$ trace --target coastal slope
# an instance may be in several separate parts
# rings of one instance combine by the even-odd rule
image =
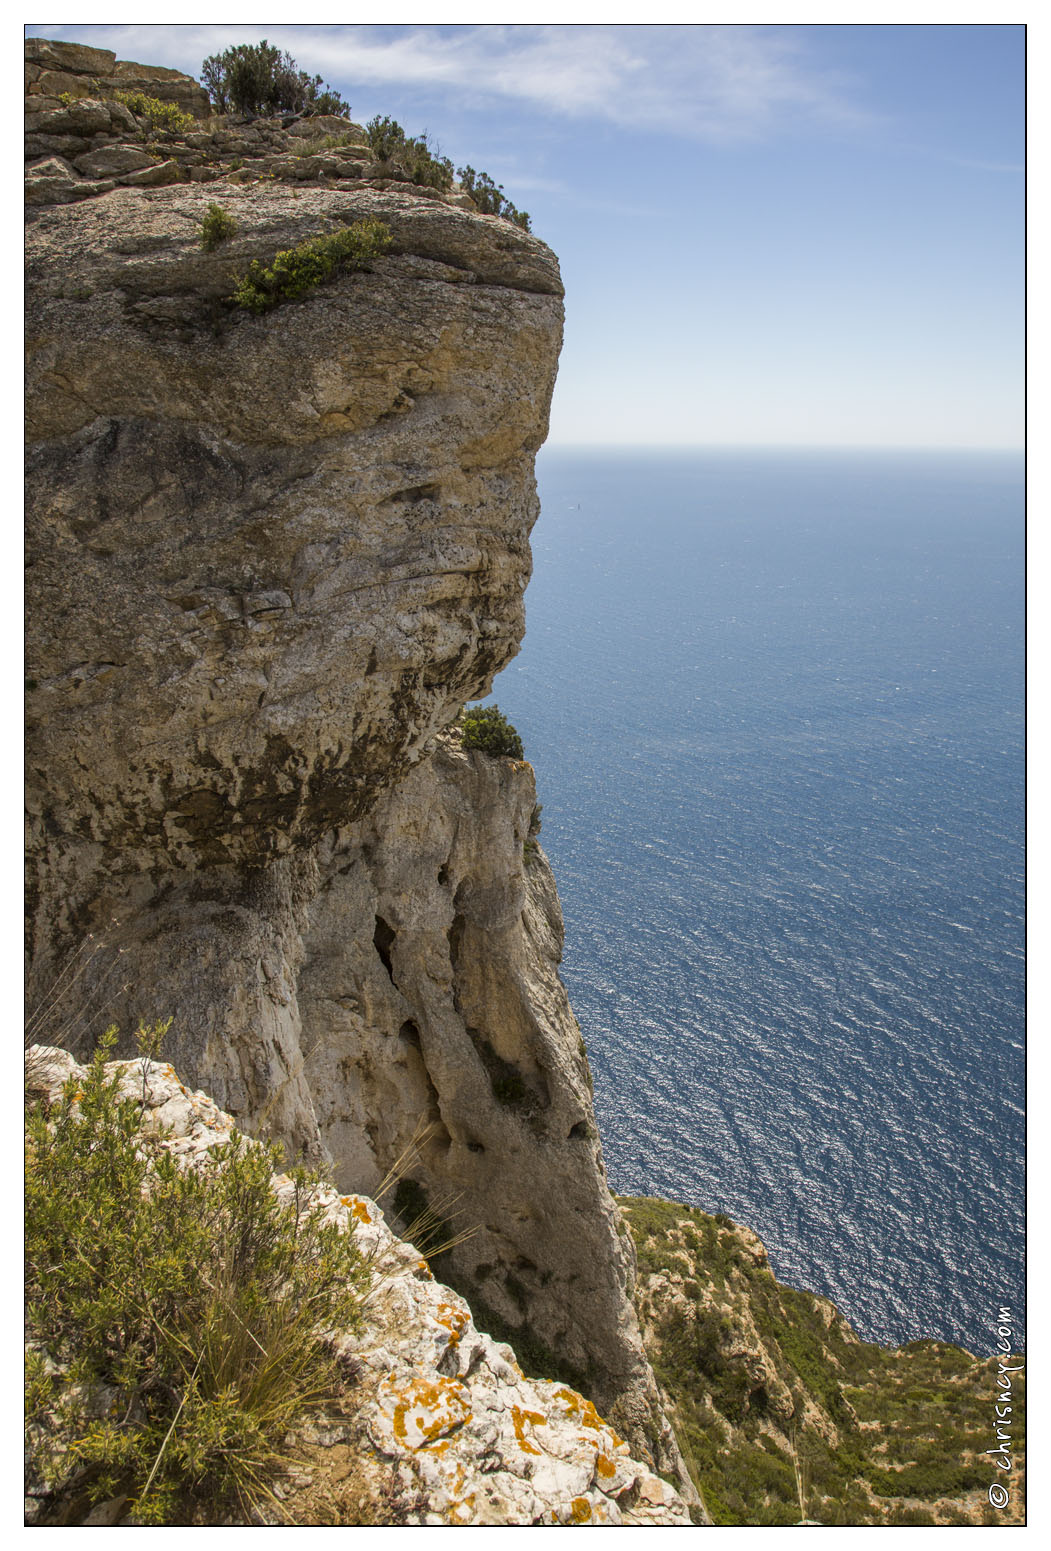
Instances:
[[[1025,1522],[1024,1358],[1017,1356],[979,1358],[950,1343],[921,1339],[893,1349],[860,1340],[831,1301],[777,1282],[760,1239],[725,1216],[654,1198],[619,1198],[637,1246],[639,1274],[635,1295],[645,1341],[695,1480],[715,1524],[964,1525],[1020,1524]],[[998,1450],[998,1426],[1011,1441],[1005,1454]]]

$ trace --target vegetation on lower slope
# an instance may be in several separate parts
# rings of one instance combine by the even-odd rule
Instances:
[[[1014,1374],[1015,1457],[1010,1506],[1001,1511],[990,1506],[988,1487],[1003,1479],[987,1452],[995,1443],[998,1360],[978,1359],[949,1343],[921,1340],[893,1350],[860,1341],[828,1300],[777,1283],[758,1239],[723,1216],[652,1198],[620,1199],[636,1245],[639,1269],[636,1299],[648,1354],[672,1406],[680,1443],[716,1524],[793,1524],[802,1520],[843,1525],[1020,1523],[1024,1510],[1024,1392]]]
[[[141,1130],[144,1105],[119,1095],[120,1071],[104,1069],[116,1038],[112,1030],[101,1043],[81,1087],[71,1079],[57,1103],[34,1102],[26,1114],[26,1415],[30,1471],[65,1514],[81,1515],[91,1503],[120,1498],[137,1523],[220,1522],[224,1511],[244,1514],[269,1496],[269,1479],[287,1459],[286,1436],[295,1420],[340,1389],[340,1371],[324,1332],[357,1328],[369,1277],[353,1237],[324,1220],[314,1201],[317,1177],[292,1170],[292,1200],[281,1201],[271,1189],[280,1150],[235,1136],[192,1167],[180,1167],[164,1145],[165,1135]]]
[[[233,237],[237,230],[237,222],[222,206],[213,202],[210,206],[200,225],[200,239],[202,248],[207,252],[211,252]]]

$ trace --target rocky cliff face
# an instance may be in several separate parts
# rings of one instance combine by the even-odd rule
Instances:
[[[440,739],[434,752],[360,822],[333,833],[318,852],[321,881],[307,911],[297,995],[308,1052],[305,1073],[323,1139],[338,1163],[340,1183],[375,1189],[379,1164],[413,1151],[407,1177],[422,1186],[432,1209],[471,1237],[435,1263],[468,1294],[482,1324],[514,1341],[531,1370],[577,1382],[632,1438],[647,1438],[669,1469],[677,1453],[652,1389],[630,1305],[635,1260],[607,1187],[593,1109],[586,1051],[558,973],[563,924],[554,882],[544,854],[528,834],[537,794],[529,765],[460,750],[455,739]]]
[[[117,92],[144,92],[198,119],[205,119],[210,114],[207,93],[199,84],[179,71],[117,60],[113,51],[68,42],[32,38],[25,41],[24,81],[28,115],[37,111],[49,100],[68,95],[99,99]]]
[[[450,1271],[497,1323],[561,1357],[633,1442],[678,1469],[630,1305],[633,1257],[604,1180],[582,1045],[557,974],[562,929],[553,880],[528,830],[536,795],[528,766],[461,751],[445,734],[465,700],[483,695],[521,641],[530,529],[538,512],[532,459],[544,436],[561,335],[561,287],[554,255],[537,239],[451,195],[412,191],[349,144],[338,168],[304,190],[292,172],[249,182],[221,162],[241,128],[217,123],[166,147],[172,186],[127,186],[29,143],[32,210],[28,235],[29,954],[31,1003],[45,1010],[43,1037],[85,1050],[100,1023],[173,1016],[172,1059],[246,1128],[267,1129],[304,1157],[330,1160],[345,1190],[371,1189],[411,1142],[414,1185],[473,1236],[450,1255]],[[383,220],[394,238],[386,256],[262,317],[232,309],[225,300],[250,262],[367,216]],[[91,155],[123,147],[109,100],[54,103],[35,92],[33,136],[72,111]],[[208,253],[200,224],[217,191],[189,180],[202,136],[214,145],[234,237]],[[256,158],[285,154],[252,126]]]

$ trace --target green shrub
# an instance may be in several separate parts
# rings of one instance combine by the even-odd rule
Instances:
[[[366,134],[370,148],[377,159],[399,164],[416,185],[432,187],[446,193],[453,185],[453,168],[451,160],[440,155],[437,147],[432,151],[428,134],[410,138],[399,123],[388,116],[381,118],[377,115],[366,126]]]
[[[520,736],[495,705],[489,706],[473,706],[461,712],[462,748],[469,750],[477,749],[492,756],[504,756],[519,760],[524,759],[524,750]]]
[[[366,136],[370,148],[377,159],[385,161],[392,160],[404,146],[407,138],[403,129],[396,121],[387,116],[381,118],[377,115],[365,125]]]
[[[148,1524],[237,1504],[243,1510],[267,1495],[267,1477],[283,1454],[287,1430],[304,1408],[335,1392],[340,1371],[322,1332],[357,1326],[369,1276],[351,1234],[323,1221],[315,1176],[293,1171],[294,1200],[281,1203],[270,1188],[280,1151],[235,1136],[196,1167],[181,1171],[158,1137],[140,1132],[141,1103],[118,1096],[119,1076],[104,1069],[117,1034],[111,1029],[101,1043],[81,1089],[71,1080],[56,1105],[33,1105],[26,1122],[27,1421],[37,1469],[57,1493],[72,1476],[92,1502],[126,1494],[135,1519]]]
[[[211,203],[201,224],[200,233],[201,247],[209,253],[234,235],[237,229],[237,221],[217,203]]]
[[[200,78],[216,111],[220,113],[234,112],[245,115],[289,112],[311,116],[323,115],[349,117],[350,107],[337,92],[323,84],[321,76],[311,76],[297,68],[296,63],[287,52],[283,53],[264,39],[258,44],[244,44],[233,46],[204,60]]]
[[[463,190],[473,201],[481,213],[496,215],[517,225],[528,232],[532,229],[528,212],[520,211],[504,195],[502,185],[497,185],[486,172],[477,173],[471,166],[457,169],[457,177]]]
[[[126,92],[118,91],[113,94],[117,100],[123,103],[136,118],[145,119],[150,128],[175,133],[185,133],[196,128],[196,122],[192,116],[182,112],[176,104],[164,102],[157,98],[149,96],[142,92]]]
[[[294,248],[279,251],[270,266],[263,266],[255,259],[230,299],[241,308],[260,313],[267,311],[285,302],[302,298],[318,285],[344,272],[366,268],[371,260],[383,253],[390,246],[391,234],[383,222],[366,218],[338,231],[305,241]]]

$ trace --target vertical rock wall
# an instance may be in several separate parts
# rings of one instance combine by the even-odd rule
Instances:
[[[604,1179],[583,1048],[557,974],[562,925],[552,878],[528,831],[536,798],[529,766],[464,753],[441,732],[519,648],[536,510],[533,456],[544,438],[561,334],[561,287],[554,257],[535,237],[449,200],[382,187],[296,189],[255,183],[223,190],[238,233],[216,253],[201,248],[200,223],[215,193],[197,187],[119,188],[32,211],[28,237],[28,955],[37,1038],[84,1052],[101,1023],[174,1018],[166,1054],[245,1127],[282,1137],[296,1155],[330,1162],[345,1189],[370,1190],[416,1136],[409,1176],[435,1207],[474,1233],[447,1258],[450,1272],[494,1322],[579,1376],[632,1441],[676,1468],[629,1302],[632,1260]],[[263,317],[227,305],[233,275],[298,242],[365,217],[383,219],[394,237],[387,256]]]
[[[442,738],[433,753],[360,822],[335,833],[319,851],[321,882],[307,912],[299,996],[307,1077],[320,1130],[344,1186],[375,1190],[391,1161],[407,1155],[404,1176],[420,1186],[432,1210],[469,1238],[438,1260],[442,1275],[468,1293],[481,1321],[514,1341],[523,1360],[582,1385],[622,1429],[636,1436],[658,1438],[662,1424],[630,1305],[635,1259],[606,1184],[585,1048],[558,974],[564,930],[553,875],[530,829],[537,794],[529,764],[460,750],[455,738]]]

